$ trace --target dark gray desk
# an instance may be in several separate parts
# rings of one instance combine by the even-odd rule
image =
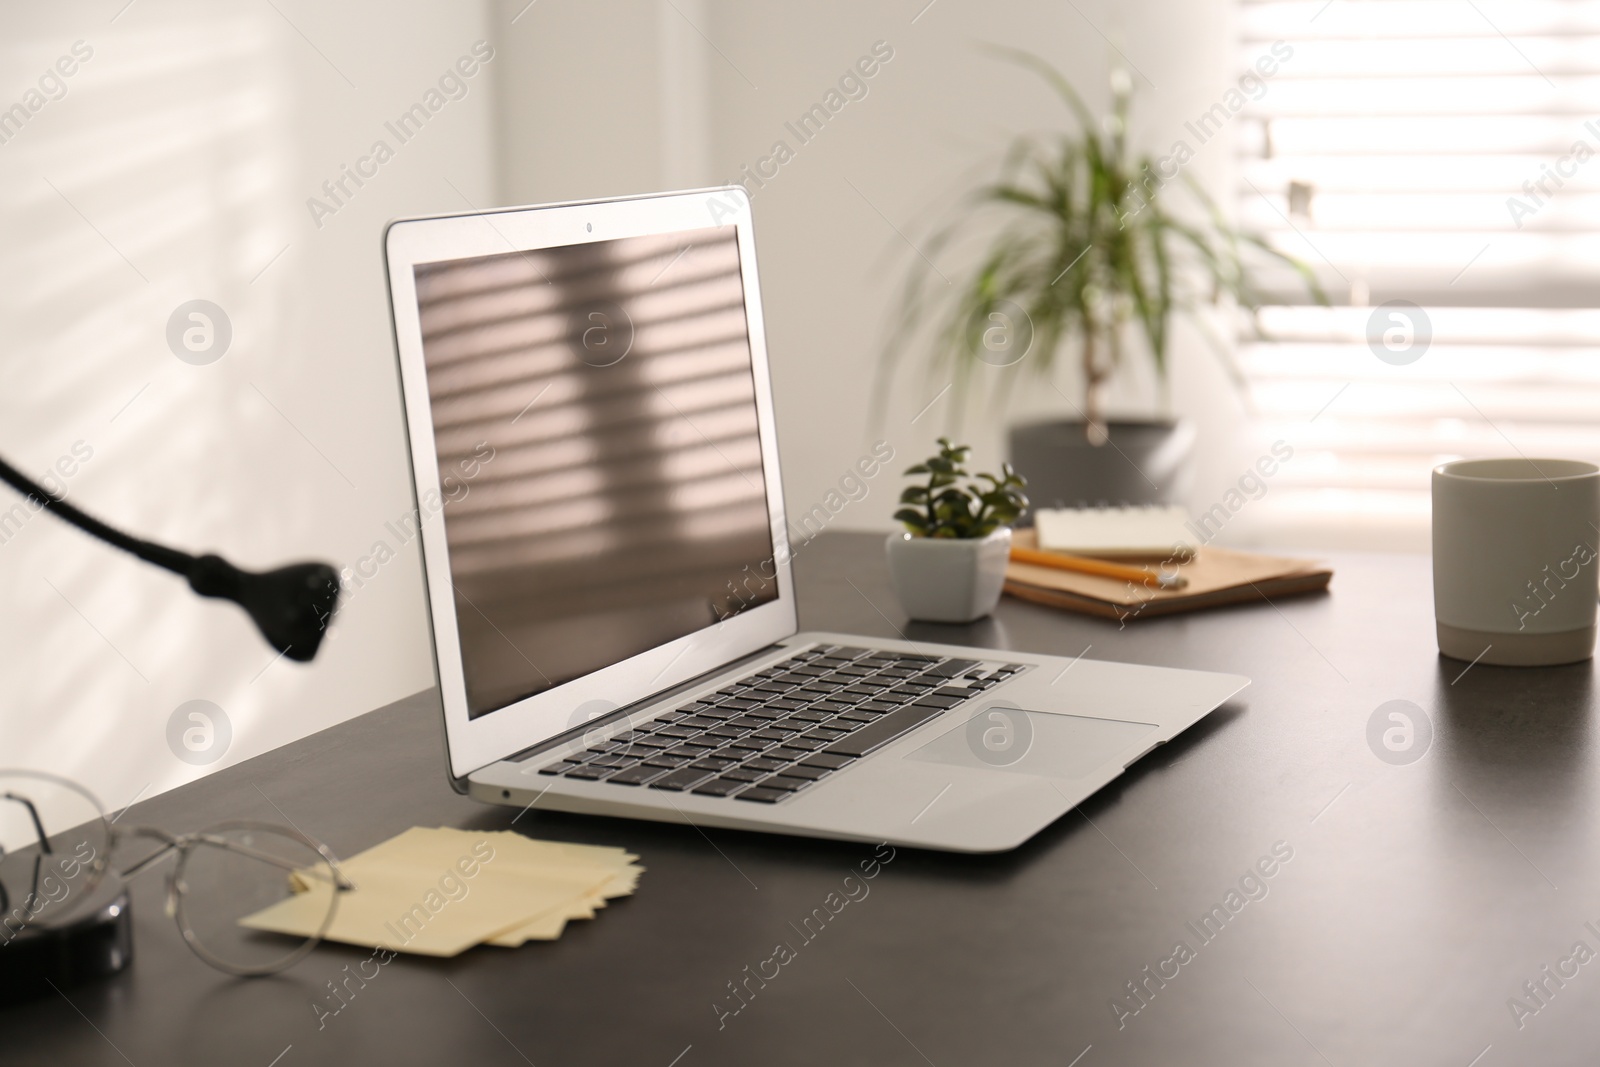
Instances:
[[[1236,700],[1015,853],[984,859],[902,851],[811,943],[801,945],[789,925],[813,911],[872,848],[548,814],[518,823],[536,835],[633,848],[649,868],[639,891],[555,943],[473,951],[451,962],[398,958],[319,1033],[311,1003],[328,980],[369,953],[329,944],[284,977],[231,981],[192,959],[159,909],[159,876],[140,887],[135,968],[109,984],[0,1014],[0,1063],[49,1065],[306,1064],[636,1065],[1047,1064],[1408,1065],[1593,1064],[1600,1027],[1600,957],[1558,984],[1544,976],[1582,942],[1600,954],[1600,882],[1591,665],[1526,672],[1442,661],[1433,648],[1428,562],[1422,557],[1340,556],[1331,595],[1116,627],[1008,600],[994,619],[964,628],[911,626],[908,636],[1123,660],[1247,673],[1256,683]],[[445,784],[434,698],[421,694],[139,806],[128,818],[184,829],[224,817],[289,818],[348,855],[416,823],[504,828],[515,814],[460,799]],[[797,555],[802,625],[888,636],[903,622],[885,583],[879,537],[829,534]],[[1391,698],[1426,708],[1435,732],[1430,752],[1410,766],[1383,763],[1367,745],[1368,717]],[[1191,930],[1280,841],[1294,853],[1207,944]],[[785,939],[799,954],[719,1031],[714,1005]],[[1110,1003],[1143,981],[1149,1004],[1120,1022]],[[1540,1010],[1516,1023],[1506,1002],[1515,995]],[[1543,1006],[1522,990],[1526,981],[1544,981]],[[1164,965],[1181,939],[1193,958]]]

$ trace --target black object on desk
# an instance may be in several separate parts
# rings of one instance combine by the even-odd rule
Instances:
[[[0,459],[0,479],[32,503],[97,538],[144,561],[184,576],[197,595],[234,601],[248,613],[270,645],[290,659],[307,662],[314,657],[338,604],[339,575],[329,564],[308,562],[259,573],[242,570],[216,554],[197,556],[130,535],[90,515]],[[0,801],[25,804],[36,828],[40,855],[35,857],[33,884],[27,896],[14,908],[0,885],[0,951],[0,1003],[8,1003],[115,974],[131,960],[130,902],[115,875],[99,885],[87,899],[64,900],[52,912],[65,908],[67,914],[36,923],[30,909],[44,901],[39,884],[39,861],[50,851],[48,835],[31,803],[24,797],[5,794]]]
[[[271,646],[290,659],[307,662],[313,658],[337,606],[339,587],[338,571],[326,563],[310,562],[290,565],[267,572],[246,572],[216,554],[194,555],[129,535],[87,514],[0,459],[0,479],[36,504],[85,532],[140,559],[187,578],[192,590],[201,596],[231,600],[245,609]]]
[[[1600,865],[1594,845],[1600,770],[1590,665],[1521,672],[1442,661],[1435,650],[1427,557],[1336,554],[1337,593],[1146,621],[1133,628],[1007,600],[993,619],[964,627],[908,626],[897,612],[883,572],[881,536],[825,534],[795,554],[802,626],[1039,651],[1245,673],[1253,687],[1013,853],[989,856],[879,851],[869,846],[479,806],[446,785],[437,700],[426,692],[138,805],[127,817],[156,823],[285,815],[343,855],[416,825],[474,826],[631,849],[647,869],[638,894],[553,942],[435,961],[402,956],[379,967],[368,950],[324,945],[291,973],[243,984],[199,966],[160,926],[159,886],[138,884],[141,957],[116,979],[0,1015],[0,1061],[18,1065],[272,1064],[285,1067],[386,1063],[710,1065],[923,1064],[1135,1065],[1466,1064],[1572,1064],[1592,1063],[1600,959],[1555,986],[1519,1030],[1506,1002],[1563,960],[1600,920]],[[1367,740],[1373,713],[1392,699],[1413,702],[1433,728],[1401,765],[1379,757]],[[1168,965],[1181,939],[1193,958]]]

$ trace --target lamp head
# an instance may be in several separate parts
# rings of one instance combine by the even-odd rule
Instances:
[[[232,600],[248,613],[270,645],[289,659],[304,662],[313,659],[339,602],[339,575],[329,564],[312,562],[296,564],[260,573],[244,571],[218,556],[209,554],[196,558],[187,575],[191,588],[199,595]]]

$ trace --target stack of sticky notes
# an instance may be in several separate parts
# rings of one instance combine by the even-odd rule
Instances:
[[[324,937],[339,942],[435,956],[452,956],[481,943],[513,948],[529,940],[558,939],[568,920],[592,918],[608,900],[632,894],[643,869],[635,864],[638,857],[622,849],[533,840],[511,831],[481,831],[416,827],[340,863],[341,871],[356,887],[339,893],[335,915]],[[311,884],[303,874],[290,877],[292,893],[283,900],[239,921],[254,930],[314,936],[326,917],[326,894],[307,891]]]

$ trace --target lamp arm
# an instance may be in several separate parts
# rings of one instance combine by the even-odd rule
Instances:
[[[132,554],[143,560],[183,576],[188,576],[197,558],[190,554],[130,536],[93,517],[37,483],[0,458],[0,480],[42,507],[52,510],[64,520],[103,541]]]
[[[93,517],[0,459],[0,481],[84,532],[138,558],[184,577],[196,594],[235,601],[245,609],[271,646],[292,660],[307,661],[314,657],[339,601],[339,573],[327,563],[311,562],[296,564],[261,573],[242,570],[216,554],[195,555],[131,536]]]

